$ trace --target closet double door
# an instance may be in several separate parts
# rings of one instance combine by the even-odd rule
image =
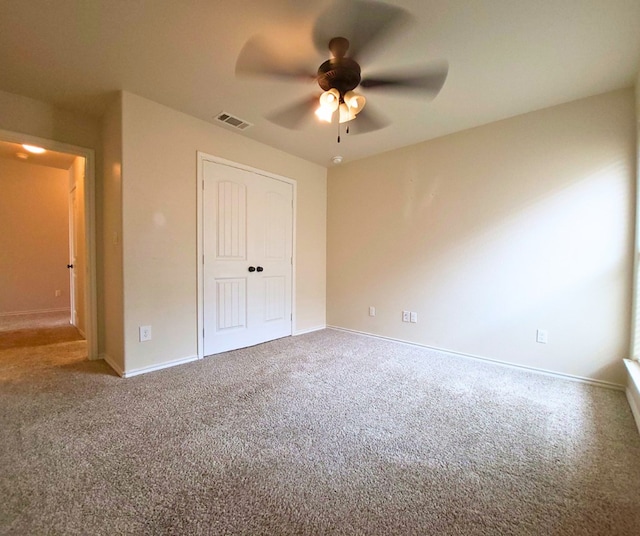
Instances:
[[[204,161],[203,208],[204,258],[204,356],[249,346],[290,335],[292,331],[292,253],[293,231],[293,184],[247,170],[212,161]]]

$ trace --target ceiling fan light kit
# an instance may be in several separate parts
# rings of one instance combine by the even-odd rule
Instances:
[[[339,123],[343,123],[353,120],[356,116],[363,108],[366,100],[363,96],[355,94],[353,91],[349,91],[350,97],[344,95],[340,95],[337,89],[333,88],[324,92],[320,97],[320,105],[315,114],[321,120],[330,123],[332,122],[334,112],[339,111]]]

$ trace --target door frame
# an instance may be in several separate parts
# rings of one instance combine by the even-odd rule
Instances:
[[[85,159],[85,188],[83,201],[85,212],[85,246],[86,256],[85,291],[84,308],[86,321],[85,330],[85,338],[87,342],[87,349],[88,359],[93,360],[99,359],[98,346],[97,300],[96,239],[95,182],[96,168],[95,150],[35,136],[0,129],[0,139],[7,142],[23,144],[30,144],[42,147],[48,150],[70,154],[81,157]]]
[[[292,212],[292,291],[291,296],[292,334],[296,333],[296,232],[297,210],[297,182],[292,179],[256,168],[218,157],[201,151],[197,151],[197,179],[196,183],[197,197],[197,254],[196,258],[197,272],[197,354],[199,359],[204,358],[204,224],[203,219],[204,162],[207,161],[232,167],[257,174],[267,178],[281,181],[291,185],[293,201]]]

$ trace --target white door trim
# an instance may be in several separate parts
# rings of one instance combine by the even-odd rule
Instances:
[[[85,158],[85,193],[84,197],[85,219],[85,247],[87,258],[87,262],[85,278],[85,299],[84,308],[86,316],[85,336],[87,341],[87,351],[89,360],[98,359],[97,299],[96,254],[95,172],[95,150],[39,137],[0,129],[0,140],[15,143],[24,143],[36,145],[52,151],[62,152]]]
[[[232,167],[247,171],[273,179],[285,182],[292,185],[293,193],[292,228],[292,301],[291,305],[292,317],[292,333],[296,333],[296,232],[297,210],[297,182],[292,179],[225,159],[199,151],[197,151],[197,257],[196,261],[197,267],[197,352],[199,360],[204,357],[204,338],[203,334],[204,326],[204,247],[203,214],[204,161],[207,161]]]

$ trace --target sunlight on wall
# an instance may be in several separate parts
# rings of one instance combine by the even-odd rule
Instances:
[[[620,233],[631,216],[628,200],[628,163],[619,161],[543,198],[534,200],[530,205],[457,243],[431,260],[427,273],[431,272],[437,277],[446,270],[447,278],[429,287],[429,299],[440,301],[442,314],[471,316],[475,320],[467,324],[461,338],[471,341],[484,334],[497,332],[509,324],[511,319],[541,310],[545,304],[552,304],[565,296],[574,298],[583,288],[606,287],[626,276],[628,265],[627,236]],[[466,297],[467,311],[462,313],[457,307],[447,310],[451,292]],[[485,314],[487,302],[500,302],[500,310],[489,316]]]
[[[631,90],[621,90],[509,119],[331,169],[329,177],[328,258],[328,324],[432,346],[549,370],[621,383],[623,376],[622,357],[627,357],[630,326],[631,251],[633,228],[633,96]],[[402,310],[418,312],[418,323],[402,322]],[[536,343],[536,329],[549,330],[548,344]],[[376,317],[368,316],[368,306],[376,306]]]

